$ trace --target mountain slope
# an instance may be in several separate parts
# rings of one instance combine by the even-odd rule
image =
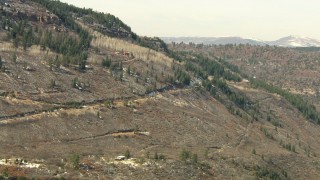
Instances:
[[[96,12],[91,9],[84,9],[78,8],[68,4],[57,1],[45,0],[31,0],[34,2],[41,4],[52,12],[60,16],[62,21],[63,21],[68,25],[72,27],[75,26],[74,21],[75,19],[82,22],[86,25],[91,27],[93,29],[111,37],[122,38],[134,42],[139,45],[156,50],[160,50],[167,53],[168,51],[165,43],[158,38],[139,37],[135,33],[131,31],[131,28],[116,17],[110,14],[107,14]]]
[[[270,42],[267,44],[271,45],[283,47],[320,47],[320,41],[313,39],[305,37],[292,36],[288,36],[275,41]]]
[[[284,91],[273,88],[281,93],[271,91],[265,82],[261,82],[260,86],[254,81],[223,59],[215,56],[204,47],[182,45],[170,48],[170,58],[158,38],[139,37],[135,40],[127,27],[118,20],[113,21],[121,24],[111,36],[113,26],[97,19],[113,20],[113,16],[105,15],[71,6],[57,1],[30,1],[12,0],[5,8],[0,8],[1,18],[9,21],[1,21],[0,38],[0,157],[0,172],[11,178],[20,177],[50,179],[55,178],[78,179],[245,179],[269,178],[288,179],[315,179],[320,176],[318,150],[320,146],[319,135],[319,125],[316,124],[317,112],[309,106],[308,101],[302,101],[305,108],[293,103],[292,99],[300,103],[302,99]],[[26,15],[13,14],[13,7],[23,11]],[[128,36],[122,36],[123,29],[130,32]]]

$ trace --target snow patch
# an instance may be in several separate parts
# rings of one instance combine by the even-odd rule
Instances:
[[[39,168],[41,164],[27,162],[27,161],[20,159],[1,159],[0,161],[0,165],[13,166],[17,166],[27,168]]]

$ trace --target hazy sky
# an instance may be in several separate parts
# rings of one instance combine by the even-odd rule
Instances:
[[[232,36],[239,36],[247,38],[253,38],[265,40],[273,40],[290,35],[308,36],[308,37],[320,39],[320,1],[318,0],[60,0],[81,7],[91,8],[98,11],[110,13],[118,17],[131,27],[133,31],[141,35],[166,37],[164,36],[194,36],[209,37]]]

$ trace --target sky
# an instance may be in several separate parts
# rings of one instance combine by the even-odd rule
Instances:
[[[164,37],[217,37],[236,36],[256,39],[268,41],[274,40],[291,35],[301,36],[320,39],[320,25],[319,21],[320,15],[320,0],[59,0],[80,7],[91,8],[98,11],[112,14],[119,18],[132,28],[133,31],[140,35]]]

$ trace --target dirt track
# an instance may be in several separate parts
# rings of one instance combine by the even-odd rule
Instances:
[[[125,100],[126,101],[142,101],[146,100],[150,98],[150,96],[146,95],[139,95],[141,96],[136,96],[121,98],[110,98],[97,100],[90,102],[80,102],[75,105],[70,105],[58,103],[50,103],[42,101],[36,101],[29,99],[27,100],[23,99],[15,99],[16,102],[28,102],[33,104],[37,104],[41,103],[45,104],[54,105],[52,108],[43,110],[36,110],[28,112],[22,113],[17,114],[9,116],[4,116],[0,117],[0,125],[5,125],[15,123],[19,123],[29,121],[34,121],[44,116],[56,116],[60,114],[61,113],[73,113],[76,111],[80,112],[82,111],[84,112],[91,109],[96,109],[102,106],[104,102],[112,102],[114,108],[122,107]],[[188,90],[190,89],[169,89],[166,91],[162,89],[157,93],[165,92],[169,92],[173,93],[175,92]]]

